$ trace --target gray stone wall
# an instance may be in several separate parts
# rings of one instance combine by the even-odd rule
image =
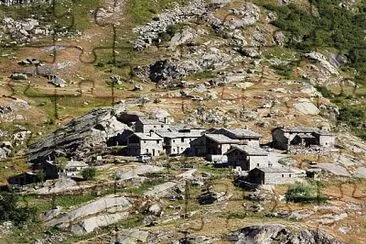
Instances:
[[[264,184],[276,185],[277,184],[286,184],[293,183],[295,180],[296,182],[296,177],[295,173],[265,173],[264,176]]]
[[[326,135],[328,136],[321,135],[319,138],[319,145],[326,148],[333,148],[335,144],[335,136],[330,136]]]

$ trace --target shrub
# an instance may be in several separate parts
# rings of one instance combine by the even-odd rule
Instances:
[[[334,97],[333,96],[333,94],[327,87],[323,86],[316,86],[315,88],[321,93],[323,97],[328,98]]]
[[[82,171],[81,173],[83,178],[86,180],[91,180],[95,178],[96,174],[96,169],[94,167],[91,167],[87,168],[83,170]]]
[[[285,195],[286,201],[291,202],[309,203],[316,202],[320,203],[321,202],[326,202],[327,198],[321,194],[319,192],[319,184],[311,183],[295,183],[294,185],[290,186]]]
[[[12,221],[15,225],[19,226],[30,220],[35,218],[36,210],[35,208],[25,207],[19,207],[18,204],[18,198],[15,194],[11,193],[2,193],[0,196],[0,222],[8,221]]]

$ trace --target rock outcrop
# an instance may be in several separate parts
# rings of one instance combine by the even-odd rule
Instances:
[[[20,45],[29,43],[38,39],[39,37],[44,36],[51,34],[49,27],[42,26],[38,20],[32,18],[28,18],[23,20],[15,20],[9,17],[7,17],[2,20],[2,24],[0,28],[0,43],[10,44],[15,45]]]
[[[97,228],[110,225],[128,217],[128,210],[133,206],[128,199],[122,196],[109,195],[89,203],[83,206],[73,210],[67,213],[61,214],[54,216],[53,214],[52,218],[48,218],[44,225],[56,227],[63,229],[67,229],[70,228],[73,233],[79,235],[83,235],[89,233],[93,231]]]
[[[338,244],[343,243],[336,239],[327,233],[321,230],[316,230],[304,229],[300,231],[296,231],[289,228],[283,225],[277,224],[268,224],[266,225],[259,225],[249,226],[229,234],[228,239],[237,243],[287,243],[310,244]]]
[[[41,162],[45,160],[53,159],[59,155],[73,156],[76,160],[82,159],[86,160],[85,156],[89,152],[99,147],[103,148],[107,146],[107,140],[126,130],[131,130],[128,126],[122,123],[118,119],[118,115],[125,110],[123,105],[119,105],[114,108],[103,108],[95,109],[85,115],[78,118],[74,119],[64,126],[47,136],[30,145],[29,148],[29,162],[34,163]]]

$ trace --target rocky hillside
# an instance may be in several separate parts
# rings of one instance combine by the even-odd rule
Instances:
[[[366,5],[363,1],[249,0],[127,0],[121,1],[105,0],[55,1],[0,1],[0,185],[7,185],[8,177],[31,171],[30,163],[58,158],[83,161],[97,167],[96,179],[88,181],[50,181],[18,189],[24,201],[19,200],[18,207],[32,206],[37,214],[37,221],[26,223],[24,228],[0,219],[0,242],[17,243],[58,243],[73,242],[108,243],[112,241],[154,243],[364,243],[365,229],[366,127],[366,63],[365,42]],[[285,202],[287,185],[261,192],[252,193],[235,186],[233,173],[227,169],[217,169],[202,159],[181,157],[157,159],[148,169],[119,154],[123,148],[114,143],[121,132],[131,133],[121,113],[127,116],[143,116],[160,120],[166,118],[175,123],[208,128],[231,127],[247,127],[262,134],[261,144],[270,146],[272,129],[279,126],[309,126],[327,128],[336,134],[336,151],[331,153],[307,151],[286,155],[281,163],[306,169],[316,164],[328,173],[321,177],[322,183],[317,189],[328,198],[328,203],[297,204]],[[198,200],[207,196],[212,203],[205,205]],[[106,162],[103,166],[95,163],[97,156]]]

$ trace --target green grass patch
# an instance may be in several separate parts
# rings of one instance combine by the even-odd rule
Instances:
[[[147,21],[151,19],[154,16],[161,12],[165,9],[171,7],[172,3],[175,2],[181,5],[187,4],[187,0],[158,0],[154,1],[148,0],[131,0],[126,3],[126,8],[128,13],[130,13],[132,17],[133,23],[138,24],[142,24]]]
[[[285,194],[286,202],[307,203],[323,203],[327,201],[327,197],[323,196],[321,192],[320,192],[323,187],[319,182],[312,182],[308,183],[294,183],[296,184],[290,186]]]

